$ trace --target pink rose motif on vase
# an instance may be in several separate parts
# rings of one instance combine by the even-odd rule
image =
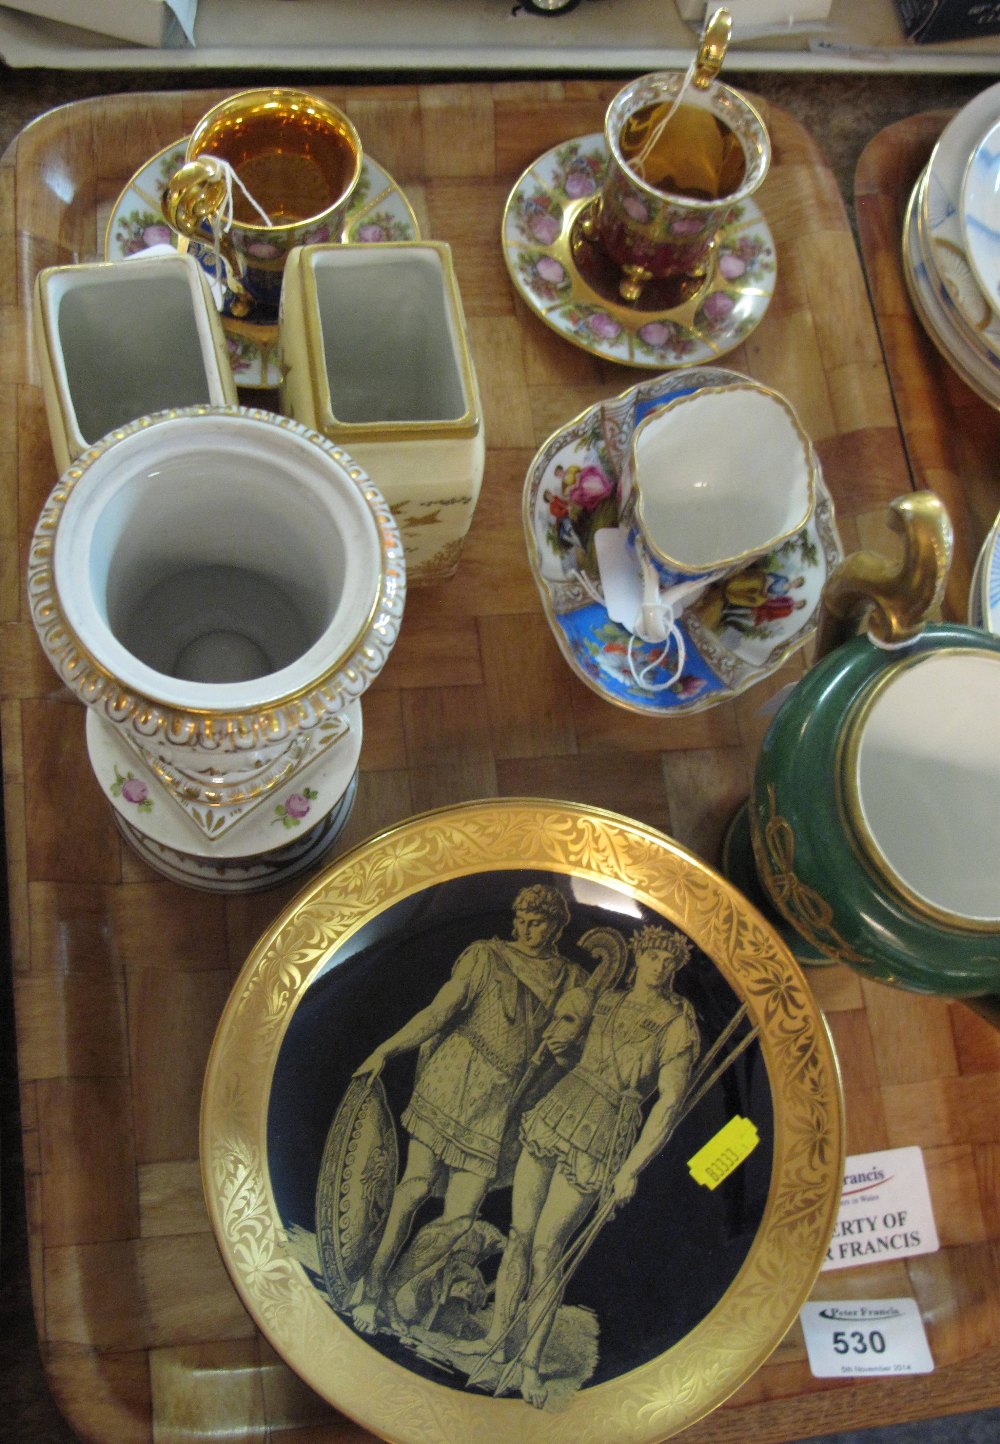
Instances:
[[[115,780],[110,786],[111,796],[120,797],[141,812],[148,813],[153,810],[153,802],[149,797],[147,784],[129,772],[123,776],[115,764]]]
[[[593,463],[581,468],[567,494],[568,500],[587,511],[592,511],[613,492],[613,484],[600,466]]]
[[[380,243],[387,239],[385,232],[378,223],[365,223],[358,228],[357,235],[357,240],[366,243]]]
[[[306,787],[300,792],[291,793],[284,802],[276,805],[274,823],[279,823],[287,828],[298,827],[301,821],[311,811],[311,804],[318,796],[318,792],[313,789]]]

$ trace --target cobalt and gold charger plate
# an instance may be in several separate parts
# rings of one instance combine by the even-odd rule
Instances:
[[[746,379],[732,370],[707,366],[675,371],[644,382],[589,408],[552,435],[537,452],[527,473],[522,499],[522,518],[530,564],[548,622],[564,657],[579,679],[611,703],[647,715],[687,715],[730,700],[773,672],[814,636],[822,591],[830,571],[844,556],[831,500],[817,462],[817,500],[814,513],[802,531],[735,576],[710,587],[678,618],[685,645],[684,669],[672,684],[664,687],[677,656],[672,647],[659,666],[662,645],[634,642],[629,666],[629,631],[609,616],[603,600],[594,539],[599,528],[617,525],[617,482],[634,427],[659,404],[702,388],[737,383]],[[652,688],[640,685],[637,675],[653,683]]]
[[[186,136],[155,154],[131,179],[115,203],[105,233],[105,259],[120,260],[158,245],[168,244],[192,251],[212,279],[216,273],[213,246],[189,242],[175,233],[163,217],[159,200],[169,179],[185,162]],[[417,218],[404,193],[390,175],[369,156],[364,155],[361,173],[339,239],[351,242],[411,241],[421,238]],[[278,328],[272,319],[237,318],[229,314],[233,294],[227,290],[216,295],[222,316],[230,361],[237,385],[251,389],[274,388],[281,380],[277,342]],[[316,242],[339,238],[318,231],[313,238]]]
[[[284,911],[247,959],[222,1016],[207,1066],[201,1117],[202,1176],[215,1235],[237,1291],[270,1344],[324,1399],[381,1437],[409,1444],[472,1439],[654,1444],[713,1410],[761,1365],[792,1324],[822,1265],[840,1199],[844,1124],[837,1062],[820,1012],[790,952],[738,890],[673,841],[637,822],[570,802],[493,798],[419,815],[364,843],[326,868]]]
[[[704,278],[685,294],[678,295],[676,282],[648,282],[638,303],[625,303],[618,294],[619,272],[581,232],[580,222],[600,189],[607,161],[606,140],[599,132],[561,144],[546,152],[521,175],[507,200],[501,231],[503,254],[515,288],[532,311],[559,334],[595,356],[637,367],[662,369],[706,363],[739,345],[763,319],[775,289],[776,257],[773,238],[760,209],[752,198],[732,206],[720,231]]]

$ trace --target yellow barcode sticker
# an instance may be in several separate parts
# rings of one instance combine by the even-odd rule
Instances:
[[[753,1121],[737,1115],[728,1121],[688,1162],[688,1168],[694,1180],[710,1189],[714,1189],[730,1175],[749,1155],[759,1143],[759,1134]]]

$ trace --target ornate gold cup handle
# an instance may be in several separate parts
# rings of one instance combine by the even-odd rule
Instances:
[[[692,82],[698,89],[707,89],[720,72],[728,48],[732,27],[731,16],[727,10],[720,8],[714,12],[704,28],[696,58]]]
[[[172,228],[189,239],[207,243],[203,227],[206,221],[210,223],[223,212],[227,197],[227,183],[225,169],[214,156],[205,156],[186,163],[174,174],[163,192],[161,207],[164,217]],[[221,227],[213,227],[213,235],[227,271],[226,284],[241,300],[246,295],[241,278],[241,264],[228,232]],[[238,303],[232,307],[234,314],[239,314]],[[247,308],[251,299],[246,296]]]

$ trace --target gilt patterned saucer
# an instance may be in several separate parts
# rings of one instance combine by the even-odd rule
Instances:
[[[578,222],[600,187],[608,155],[603,135],[596,133],[559,145],[544,154],[523,173],[508,198],[502,225],[502,250],[513,284],[532,312],[564,338],[598,357],[636,367],[661,370],[710,362],[740,344],[763,319],[775,289],[776,255],[772,235],[758,206],[751,198],[732,207],[719,234],[707,275],[692,293],[679,298],[670,283],[649,283],[639,301],[629,305],[617,295],[618,273],[580,233]]]
[[[745,380],[737,373],[713,366],[674,372],[649,380],[590,408],[556,432],[542,445],[528,469],[522,500],[522,517],[531,568],[549,624],[566,661],[581,680],[605,699],[636,713],[670,716],[700,711],[727,701],[774,672],[813,636],[817,624],[820,596],[830,570],[843,556],[831,499],[817,464],[817,506],[807,526],[763,559],[705,592],[680,618],[686,653],[685,669],[673,685],[659,691],[638,686],[628,663],[629,632],[609,616],[601,595],[593,535],[601,528],[617,524],[617,479],[634,425],[659,403],[693,390]],[[652,664],[662,647],[634,642],[633,657],[638,673]],[[666,669],[654,666],[647,678],[654,684],[667,679]],[[671,670],[675,655],[672,649],[665,660]]]
[[[105,259],[117,261],[157,245],[169,244],[191,250],[211,278],[215,276],[215,261],[212,248],[179,238],[162,216],[159,199],[169,178],[185,162],[186,136],[157,153],[133,176],[115,203],[105,233]],[[392,177],[366,154],[361,174],[348,211],[340,239],[352,242],[410,241],[421,238],[417,218],[407,198]],[[227,290],[217,296],[235,380],[240,387],[258,389],[278,387],[281,379],[277,345],[278,328],[272,320],[238,319],[227,313],[233,294]]]

